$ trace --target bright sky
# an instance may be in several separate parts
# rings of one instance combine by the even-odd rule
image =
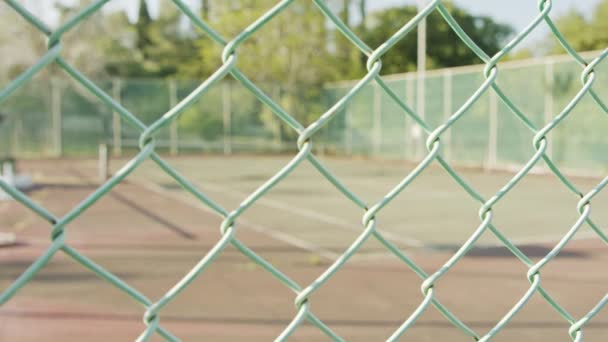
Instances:
[[[475,14],[482,15],[487,15],[494,18],[498,21],[512,25],[517,30],[523,29],[538,13],[537,0],[453,0],[458,6],[466,9]],[[34,12],[43,16],[50,25],[55,26],[58,19],[57,13],[53,9],[53,3],[70,4],[76,3],[80,0],[21,0]],[[553,0],[552,17],[556,17],[574,8],[588,16],[600,0]],[[104,6],[105,11],[123,10],[132,21],[136,21],[139,1],[131,0],[113,0]],[[367,0],[368,12],[388,7],[407,4],[414,5],[419,1],[427,2],[430,0]],[[539,29],[535,30],[523,45],[528,46],[545,37],[549,29],[542,25]],[[159,0],[146,0],[150,11],[154,15],[159,9]],[[183,0],[194,8],[200,8],[200,0]]]
[[[496,20],[511,25],[517,30],[521,30],[527,26],[539,12],[537,0],[453,0],[457,6],[465,9],[474,14],[481,15],[486,15],[492,17]],[[589,17],[593,10],[600,0],[552,0],[552,6],[551,17],[555,18],[571,9],[575,9]],[[382,8],[402,5],[406,4],[415,5],[418,0],[368,0],[369,11],[377,10]],[[522,44],[528,46],[541,39],[547,35],[549,31],[548,27],[542,25],[528,37]],[[430,0],[422,0],[427,4]]]

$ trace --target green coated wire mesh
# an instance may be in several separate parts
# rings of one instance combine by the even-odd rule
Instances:
[[[387,340],[394,341],[409,330],[430,305],[435,306],[448,321],[473,340],[487,341],[497,335],[537,292],[570,324],[569,335],[575,341],[582,341],[584,328],[608,302],[608,294],[582,317],[573,317],[541,286],[542,270],[565,246],[584,224],[589,225],[601,240],[608,244],[608,236],[589,218],[592,200],[608,183],[608,176],[587,193],[580,192],[562,173],[548,153],[548,133],[559,131],[559,136],[569,133],[559,125],[584,97],[588,97],[607,115],[608,108],[593,87],[600,62],[608,55],[608,48],[591,60],[585,60],[569,45],[550,18],[551,0],[539,0],[538,14],[530,24],[494,56],[487,55],[464,32],[440,0],[433,1],[382,45],[374,50],[360,40],[328,7],[323,0],[313,0],[322,14],[368,58],[366,75],[350,88],[310,125],[303,126],[242,73],[235,64],[240,45],[294,2],[290,0],[280,1],[235,37],[224,38],[179,0],[172,1],[198,28],[223,47],[222,66],[204,82],[199,84],[176,104],[167,99],[167,112],[161,117],[143,122],[112,98],[107,86],[95,84],[61,57],[61,37],[97,11],[109,0],[95,1],[54,31],[50,29],[15,0],[6,0],[7,4],[48,38],[48,52],[29,69],[13,80],[0,93],[0,103],[10,100],[10,95],[19,88],[30,86],[35,93],[37,85],[27,82],[40,70],[54,63],[106,105],[106,110],[116,112],[139,142],[139,152],[111,178],[64,216],[58,217],[36,203],[23,193],[0,180],[0,188],[48,222],[51,228],[51,246],[0,295],[0,305],[8,301],[59,252],[64,253],[121,290],[144,307],[143,317],[146,327],[137,340],[146,342],[155,333],[170,341],[180,340],[160,324],[163,308],[174,299],[213,262],[229,243],[295,293],[295,315],[276,340],[284,341],[306,320],[333,340],[343,340],[311,310],[309,297],[348,262],[367,239],[376,239],[420,277],[422,293],[419,306],[414,312],[404,313],[407,317]],[[84,212],[149,158],[197,199],[223,218],[220,228],[222,237],[214,246],[178,283],[157,299],[149,299],[119,277],[111,273],[65,242],[66,226]],[[224,209],[175,170],[155,151],[157,132],[188,111],[189,107],[199,98],[218,91],[219,82],[230,74],[252,96],[258,99],[280,119],[298,134],[297,152],[291,161],[233,209]],[[362,209],[362,229],[360,234],[335,262],[310,284],[298,284],[238,240],[237,231],[239,217],[303,162],[309,162],[350,201]],[[312,152],[312,145],[322,128],[332,125],[373,126],[372,119],[364,115],[367,110],[352,116],[352,122],[331,122],[341,111],[368,105],[372,102],[359,99],[361,94],[386,98],[393,102],[387,110],[404,114],[394,124],[418,123],[426,140],[421,160],[409,174],[377,203],[368,203],[344,185]],[[429,275],[376,229],[376,219],[387,205],[434,161],[447,171],[468,195],[479,202],[479,225],[466,241],[443,266]],[[476,76],[481,86],[461,90],[464,104],[457,108],[431,108],[430,112],[449,113],[446,117],[419,117],[402,95],[405,90],[388,84],[379,74],[382,67],[382,57],[398,41],[413,30],[419,22],[433,11],[438,11],[465,44],[485,62],[485,69]],[[435,297],[435,287],[440,285],[442,277],[473,247],[480,236],[486,231],[490,232],[529,269],[526,276],[531,286],[489,331],[477,331],[462,321]],[[475,146],[487,144],[484,135],[456,134],[462,116],[482,116],[483,108],[471,113],[467,111],[477,102],[486,101],[491,95],[497,98],[502,116],[507,114],[523,124],[533,135],[530,152],[526,154],[527,161],[512,178],[490,198],[484,198],[455,171],[443,154],[442,141],[451,133],[453,139],[473,140]],[[580,199],[576,208],[580,214],[567,233],[540,262],[533,262],[493,224],[493,206],[503,199],[533,168],[543,161],[570,191]],[[559,103],[549,122],[542,126],[537,124],[542,121],[530,116],[507,96],[498,84],[501,59],[540,25],[547,25],[578,66],[581,85],[566,103]],[[148,87],[163,87],[163,84],[153,85],[131,84],[128,91],[134,93],[151,91]],[[395,150],[391,137],[395,133],[387,132],[378,148]],[[455,155],[471,152],[458,150],[458,144],[449,152]],[[352,137],[352,149],[357,149],[357,137]],[[504,131],[512,129],[513,123],[505,123]],[[481,125],[476,131],[484,131],[487,126]],[[511,134],[500,139],[515,139]],[[218,95],[210,97],[210,101],[217,101]],[[22,130],[29,129],[25,120]],[[30,140],[30,144],[44,143]],[[463,141],[462,146],[472,145]]]

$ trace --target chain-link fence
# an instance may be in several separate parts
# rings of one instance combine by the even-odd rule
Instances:
[[[402,115],[399,106],[376,84],[369,84],[361,92],[328,127],[330,134],[326,144],[336,148],[339,154],[360,155],[384,158],[413,160],[420,159],[424,150],[423,137],[415,121]],[[528,160],[530,138],[532,133],[519,123],[495,93],[489,91],[467,110],[466,119],[448,131],[442,140],[444,158],[453,164],[496,169],[513,169],[522,165]],[[556,109],[564,107],[581,88],[576,77],[578,64],[566,55],[541,59],[506,62],[501,68],[501,74],[497,82],[532,122],[538,125],[550,121]],[[552,132],[547,154],[555,164],[571,172],[587,173],[591,170],[602,171],[606,169],[606,142],[601,133],[607,128],[608,123],[603,116],[603,110],[591,101],[581,101],[576,107],[577,112],[586,114],[584,119],[573,121],[569,125],[557,126]],[[451,115],[483,81],[483,66],[473,66],[430,71],[422,79],[425,89],[424,113],[419,113],[434,128]],[[386,78],[386,84],[412,107],[416,108],[418,79],[416,72],[402,75],[392,75]],[[327,87],[328,97],[337,98],[344,95],[355,83],[341,82]],[[608,86],[605,79],[598,79],[593,87],[602,94]],[[581,55],[592,58],[602,52],[598,51]],[[601,63],[595,70],[603,70]]]
[[[100,143],[111,145],[114,156],[137,150],[138,133],[106,107],[78,92],[71,82],[57,80],[27,84],[16,94],[8,99],[3,108],[8,120],[2,125],[3,153],[20,157],[95,156]],[[204,153],[271,153],[295,151],[294,138],[283,136],[275,121],[263,116],[262,104],[241,85],[226,80],[206,93],[193,105],[155,137],[158,150],[173,154]],[[414,161],[422,157],[424,150],[423,135],[416,122],[403,115],[398,105],[375,84],[367,84],[322,130],[317,139],[316,152],[344,156],[361,156]],[[467,112],[467,122],[456,126],[446,134],[443,140],[444,157],[454,165],[480,167],[492,169],[515,169],[527,161],[529,131],[521,125],[494,93],[490,92],[478,100]],[[549,121],[555,109],[565,106],[578,90],[576,77],[578,64],[566,55],[504,63],[499,83],[536,125]],[[438,125],[452,113],[483,80],[483,65],[430,71],[420,79],[416,73],[388,76],[385,84],[415,109],[417,98],[417,83],[422,82],[425,88],[424,119],[433,126]],[[602,116],[602,108],[589,101],[582,101],[577,107],[577,111],[588,113],[585,118],[554,129],[547,153],[555,163],[571,174],[597,173],[606,169],[606,142],[601,133],[608,128],[608,123]],[[94,81],[120,104],[136,113],[143,122],[152,122],[195,89],[198,82],[190,80],[138,79],[114,79]],[[329,106],[347,93],[355,82],[340,82],[326,86],[315,102]],[[263,87],[281,103],[281,85]],[[608,89],[608,80],[598,79],[593,88],[601,93]],[[581,54],[591,59],[599,51]],[[602,70],[602,63],[595,69]]]
[[[32,94],[39,91],[29,80],[44,67],[54,63],[86,90],[87,94],[105,105],[85,119],[76,115],[72,117],[61,107],[62,118],[50,116],[51,125],[87,127],[83,120],[102,120],[106,130],[121,130],[120,137],[137,137],[139,149],[135,156],[111,178],[64,216],[58,217],[0,179],[0,187],[18,201],[50,223],[52,244],[0,296],[0,304],[7,303],[60,250],[143,305],[146,328],[137,340],[146,341],[155,333],[172,342],[179,339],[160,324],[163,308],[177,297],[230,244],[294,292],[296,309],[293,319],[276,339],[284,341],[306,320],[333,340],[343,340],[311,310],[310,296],[343,267],[368,238],[376,239],[420,277],[422,294],[419,306],[412,312],[404,313],[407,317],[387,340],[394,341],[408,331],[431,305],[435,306],[448,321],[473,340],[487,341],[498,334],[537,292],[571,327],[563,333],[576,341],[582,341],[584,328],[608,302],[608,294],[582,317],[574,317],[541,286],[542,269],[557,256],[583,225],[589,225],[600,240],[608,244],[608,237],[590,218],[592,200],[608,183],[608,176],[587,192],[581,192],[560,170],[550,149],[553,134],[557,134],[554,144],[561,144],[565,136],[595,123],[580,115],[570,115],[586,99],[605,115],[608,109],[595,88],[600,63],[608,54],[608,48],[585,60],[572,48],[551,21],[551,0],[539,0],[539,13],[526,28],[494,56],[489,56],[472,41],[453,18],[440,0],[433,1],[376,50],[368,46],[335,15],[323,0],[313,0],[320,12],[368,58],[366,75],[343,92],[316,121],[305,127],[278,104],[273,97],[248,79],[235,65],[240,45],[294,2],[289,0],[280,1],[235,37],[224,38],[179,0],[172,1],[201,30],[223,47],[222,66],[205,81],[189,88],[165,83],[123,85],[126,94],[159,91],[169,94],[172,87],[182,95],[161,97],[167,110],[160,118],[147,118],[147,104],[135,115],[114,98],[111,84],[94,83],[61,57],[61,37],[101,8],[108,0],[94,2],[53,31],[14,0],[6,0],[7,4],[48,38],[48,52],[33,66],[15,79],[0,92],[0,102],[11,101],[11,94],[21,87],[31,87]],[[222,237],[178,283],[159,298],[152,300],[65,242],[66,226],[104,196],[147,159],[152,160],[187,191],[223,219],[220,228]],[[196,99],[205,98],[211,103],[223,102],[221,80],[229,75],[297,134],[297,151],[291,161],[233,209],[225,209],[181,175],[157,153],[158,143],[176,132],[158,135],[161,128],[172,125],[181,117],[185,118]],[[238,240],[236,226],[241,215],[303,162],[309,162],[333,185],[363,212],[361,233],[334,263],[310,284],[299,284]],[[429,275],[401,250],[384,237],[376,227],[377,216],[434,161],[443,167],[468,195],[479,202],[479,225],[465,242],[442,267]],[[440,285],[442,277],[452,269],[486,230],[492,234],[528,268],[529,289],[518,298],[512,308],[488,331],[477,331],[460,319],[435,297],[435,287]],[[382,57],[398,41],[413,30],[419,22],[433,11],[438,11],[465,44],[485,62],[484,70],[464,75],[453,74],[447,83],[442,76],[435,80],[429,75],[428,84],[441,89],[460,84],[468,84],[452,91],[452,98],[447,106],[436,92],[426,92],[432,101],[427,107],[428,116],[423,117],[414,111],[408,91],[386,81],[380,75]],[[535,167],[543,162],[579,200],[576,210],[580,213],[576,222],[563,222],[572,228],[539,262],[531,261],[493,222],[493,208]],[[314,142],[332,137],[324,128],[340,123],[334,118],[345,111],[351,112],[343,123],[353,135],[337,138],[346,140],[345,146],[355,151],[363,136],[374,139],[373,147],[378,153],[395,149],[394,139],[406,139],[400,132],[406,122],[418,124],[421,132],[410,132],[425,139],[425,148],[415,152],[421,161],[403,179],[377,203],[367,203],[338,179],[313,152]],[[534,102],[524,105],[513,102],[501,83],[509,83],[509,72],[502,72],[498,62],[539,25],[547,25],[572,59],[581,82],[578,88],[543,110]],[[516,147],[501,154],[497,149],[484,162],[506,160],[525,161],[510,180],[490,198],[485,198],[454,169],[450,160],[467,159],[476,152],[485,156],[496,145],[530,146],[526,149]],[[371,114],[376,110],[384,115],[389,106],[404,116],[383,132]],[[35,135],[38,118],[23,118],[18,129]],[[568,146],[582,161],[588,151],[587,140]],[[80,141],[87,131],[80,131],[71,136],[61,136],[65,144],[68,139]],[[543,96],[530,85],[523,90],[532,98]],[[530,137],[526,139],[517,135],[517,124],[526,128]],[[32,103],[17,100],[16,106],[37,106]],[[469,110],[483,101],[487,103],[474,112]],[[122,98],[120,102],[139,101],[136,97]],[[602,149],[601,136],[597,136],[598,145],[593,149]],[[457,78],[477,79],[477,84]],[[222,125],[218,123],[216,130],[221,137]],[[62,143],[56,142],[50,147],[61,148]],[[27,144],[41,144],[33,138]],[[494,120],[486,113],[496,113]],[[374,103],[378,108],[368,108]]]
[[[59,157],[95,157],[99,144],[109,144],[115,156],[128,155],[138,149],[139,132],[121,119],[119,114],[91,98],[75,84],[66,80],[55,79],[34,83],[28,83],[6,101],[2,109],[7,119],[1,126],[3,143],[0,153],[22,158]],[[156,146],[160,151],[173,154],[250,152],[265,153],[296,149],[286,138],[282,138],[275,121],[261,118],[262,104],[244,88],[233,82],[226,81],[202,95],[196,103],[186,109],[182,115],[156,136]],[[138,114],[143,123],[153,122],[197,87],[197,82],[189,80],[142,79],[94,80],[94,83],[114,98],[116,102]],[[279,93],[279,86],[274,86],[274,92]]]

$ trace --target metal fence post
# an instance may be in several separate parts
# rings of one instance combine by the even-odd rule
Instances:
[[[426,73],[424,69],[419,69],[416,74],[416,111],[419,117],[423,119],[425,118],[425,99]]]
[[[178,121],[179,117],[171,121],[170,126],[170,155],[177,155],[179,152],[179,148],[178,143],[179,139],[178,134]],[[173,78],[168,80],[169,97],[170,103],[170,107],[173,108],[177,105],[177,89],[176,82]]]
[[[114,155],[119,156],[122,154],[122,143],[121,120],[119,115],[115,110],[112,115],[112,143],[113,151]],[[114,78],[112,81],[112,93],[113,99],[119,103],[121,103],[121,88],[122,84],[120,79]]]
[[[62,124],[61,101],[61,86],[57,79],[52,79],[50,84],[51,86],[51,105],[52,127],[52,142],[53,150],[52,155],[55,157],[61,157],[63,152],[62,143]]]
[[[453,101],[452,94],[453,80],[452,73],[451,69],[446,69],[443,76],[443,98],[444,120],[445,123],[452,114]],[[445,132],[442,138],[442,143],[444,154],[446,161],[450,161],[452,152],[451,135],[451,130],[449,129],[445,131]]]
[[[348,156],[352,156],[353,152],[353,136],[352,115],[351,104],[348,104],[345,111],[345,145],[345,149],[346,153]]]
[[[545,124],[551,121],[553,117],[554,105],[553,91],[554,83],[554,60],[548,58],[545,64],[545,85],[544,108],[544,120]],[[545,153],[549,158],[553,158],[553,145],[549,139],[547,148]],[[557,130],[552,130],[553,137],[552,141],[555,139],[555,135]]]
[[[414,159],[418,154],[418,150],[419,146],[418,142],[412,134],[414,128],[417,123],[406,116],[405,123],[406,128],[405,141],[405,159],[410,160]],[[406,101],[412,108],[416,101],[415,94],[414,78],[412,73],[408,73],[405,77],[406,87],[406,92],[405,97]],[[410,121],[412,127],[408,131],[408,121]],[[408,155],[408,146],[410,152]]]
[[[281,125],[280,120],[276,119],[273,122],[275,123],[274,128],[274,143],[275,151],[281,152],[283,147],[282,145],[281,132]],[[273,89],[273,98],[280,103],[284,103],[283,99],[281,98],[282,94],[281,87],[280,85],[276,85]],[[289,103],[288,105],[290,109],[295,109],[292,103]],[[318,143],[317,148],[322,147]],[[289,93],[288,96],[287,94],[289,101]],[[271,114],[273,117],[275,116]]]
[[[372,136],[373,152],[374,156],[379,156],[381,147],[382,135],[382,129],[381,125],[382,121],[381,109],[381,89],[378,83],[374,83],[373,108],[373,138]]]
[[[494,169],[497,165],[497,146],[498,124],[498,97],[496,93],[492,91],[489,94],[489,119],[488,154],[487,158],[488,158],[486,167],[489,169]]]
[[[222,96],[223,102],[222,106],[223,118],[223,151],[225,155],[229,155],[232,153],[231,138],[231,85],[228,81],[224,81],[222,87]]]

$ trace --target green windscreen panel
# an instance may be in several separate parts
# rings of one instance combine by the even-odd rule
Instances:
[[[65,81],[58,85],[56,91],[60,92],[61,106],[61,122],[62,154],[70,156],[90,156],[92,151],[96,151],[100,143],[107,143],[108,139],[111,135],[112,123],[112,113],[110,109],[99,102],[96,97],[90,94],[86,89],[82,89],[80,85]],[[98,83],[101,88],[110,90],[111,84],[109,81],[102,81]]]
[[[545,124],[545,117],[552,114],[545,114],[545,104],[547,100],[547,70],[543,64],[512,68],[502,70],[498,83],[509,97],[528,117],[536,125],[541,126]],[[510,109],[495,96],[493,100],[497,102],[497,163],[504,165],[523,165],[532,153],[530,142],[534,134],[515,116],[511,113]]]
[[[178,149],[186,153],[199,152],[215,152],[223,150],[223,142],[224,128],[222,116],[222,105],[223,97],[222,87],[216,87],[206,93],[191,106],[185,110],[177,120],[177,125],[176,129],[177,133]],[[174,82],[176,90],[175,99],[179,101],[187,97],[201,82],[182,80]],[[170,133],[170,129],[166,131]]]
[[[51,113],[51,87],[47,84],[43,82],[28,82],[14,92],[12,96],[7,98],[1,107],[0,112],[5,116],[5,120],[0,125],[4,126],[4,130],[7,134],[2,139],[8,143],[3,149],[12,155],[17,156],[30,156],[49,155],[53,153],[53,131],[57,131],[58,127],[54,126]]]

